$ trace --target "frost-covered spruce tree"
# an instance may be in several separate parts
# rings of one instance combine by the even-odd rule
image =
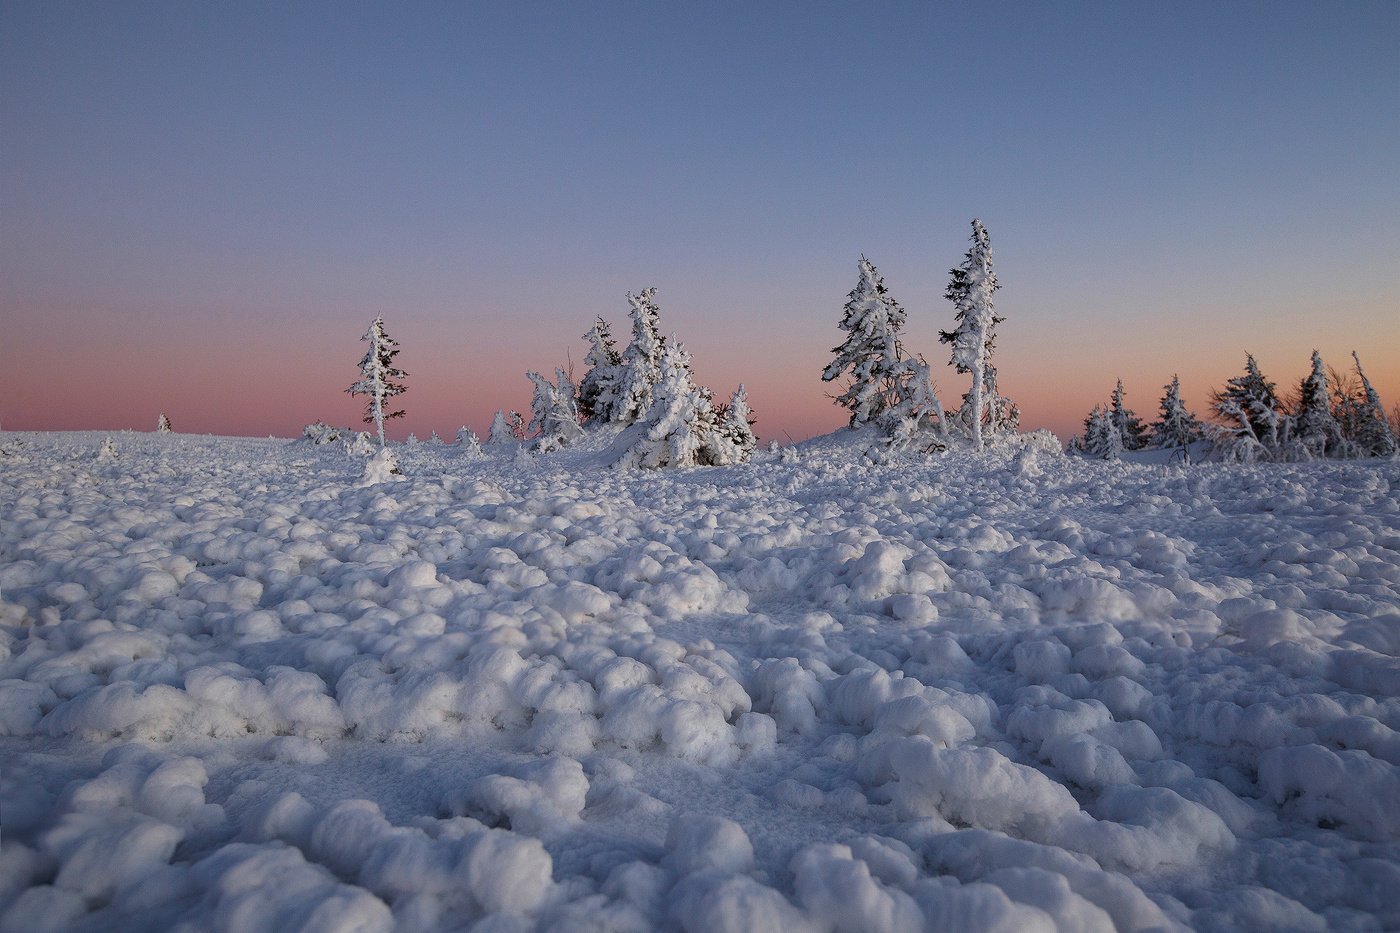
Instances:
[[[740,384],[725,407],[719,420],[714,445],[717,451],[717,460],[721,463],[730,464],[748,462],[757,446],[757,440],[752,430],[754,421],[744,385]]]
[[[659,334],[659,310],[655,302],[655,288],[650,286],[637,295],[627,294],[633,326],[632,339],[622,355],[621,367],[616,385],[610,391],[605,389],[599,400],[611,412],[611,421],[619,423],[632,423],[648,413],[652,402],[652,390],[660,377],[660,361],[665,342]]]
[[[370,346],[360,364],[361,378],[345,391],[352,395],[368,395],[364,422],[375,424],[381,448],[385,445],[383,424],[385,420],[404,416],[404,410],[385,411],[386,401],[405,392],[407,387],[396,380],[406,378],[407,374],[394,366],[393,359],[399,352],[398,343],[385,333],[382,318],[377,316],[362,339],[369,342]]]
[[[1123,450],[1122,437],[1114,423],[1110,412],[1103,407],[1096,405],[1086,421],[1083,448],[1087,456],[1102,459],[1115,460],[1119,458]]]
[[[164,412],[160,412],[157,425],[157,433],[172,433],[172,428],[170,420]]]
[[[1247,354],[1245,374],[1228,380],[1226,386],[1211,393],[1215,415],[1239,436],[1252,440],[1270,450],[1276,449],[1287,433],[1286,415],[1275,391],[1275,385],[1263,376],[1252,354]]]
[[[642,422],[646,426],[643,435],[621,458],[616,465],[646,468],[718,465],[733,461],[725,459],[731,452],[719,440],[719,424],[709,391],[695,384],[690,367],[690,355],[673,336],[665,345],[660,361],[660,377],[653,390],[653,401]]]
[[[1343,442],[1341,428],[1332,412],[1332,402],[1326,368],[1318,351],[1313,350],[1311,360],[1311,371],[1302,381],[1299,389],[1298,404],[1293,416],[1293,436],[1313,457],[1333,456],[1339,453]]]
[[[486,443],[487,447],[497,450],[518,444],[513,427],[504,410],[498,410],[495,414],[489,429]]]
[[[1160,449],[1178,449],[1185,451],[1202,436],[1202,427],[1195,415],[1186,408],[1180,393],[1179,377],[1174,374],[1172,381],[1164,387],[1164,394],[1160,403],[1160,415],[1151,428],[1151,446]]]
[[[534,445],[539,452],[548,452],[568,445],[578,439],[582,433],[574,397],[574,388],[563,369],[556,372],[558,384],[553,383],[533,370],[526,374],[535,387],[531,411],[532,415],[528,430],[536,434]]]
[[[850,426],[854,428],[874,420],[898,401],[898,382],[903,356],[901,334],[906,318],[905,311],[888,292],[880,275],[872,263],[862,255],[858,263],[859,281],[849,295],[839,327],[848,334],[843,343],[832,350],[835,356],[822,373],[822,380],[828,382],[849,373],[850,383],[843,393],[835,397],[836,403],[850,410]]]
[[[1354,440],[1363,456],[1394,456],[1397,452],[1397,439],[1389,424],[1384,407],[1378,394],[1363,371],[1358,354],[1353,351],[1356,373],[1361,382],[1363,395],[1358,404],[1356,432]]]
[[[953,330],[940,332],[940,341],[951,345],[951,362],[959,373],[970,373],[972,377],[967,417],[974,447],[980,450],[983,446],[983,421],[986,411],[985,370],[994,349],[995,328],[1003,319],[995,315],[993,309],[993,296],[999,285],[992,267],[992,253],[988,233],[979,220],[973,219],[972,246],[966,254],[963,264],[950,272],[951,277],[944,296],[954,304],[956,325]]]
[[[589,367],[578,387],[578,407],[580,415],[586,424],[606,424],[614,420],[613,409],[618,399],[617,387],[622,374],[621,370],[622,356],[617,351],[609,326],[603,318],[597,317],[593,327],[583,337],[590,342],[590,349],[583,362]]]
[[[1125,392],[1122,380],[1118,379],[1111,399],[1110,418],[1121,440],[1123,450],[1133,451],[1141,449],[1146,445],[1146,429],[1134,411],[1126,407],[1124,403]]]

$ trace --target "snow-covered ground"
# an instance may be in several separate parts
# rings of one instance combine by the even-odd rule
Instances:
[[[795,461],[655,472],[601,470],[589,452],[466,461],[453,446],[395,447],[406,478],[362,487],[365,460],[303,442],[118,433],[115,459],[98,458],[104,434],[0,434],[0,925],[5,929],[367,930],[452,928],[602,930],[1400,929],[1400,461],[1192,467],[1073,461],[1044,445],[873,467],[858,456],[866,440],[844,432],[802,446]]]

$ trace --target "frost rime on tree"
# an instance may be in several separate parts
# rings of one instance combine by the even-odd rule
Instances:
[[[1110,412],[1100,405],[1096,405],[1085,421],[1085,431],[1080,448],[1086,456],[1109,460],[1118,460],[1123,449],[1122,437],[1114,423]]]
[[[1287,420],[1275,391],[1275,385],[1264,378],[1252,354],[1247,354],[1245,375],[1229,379],[1225,387],[1212,393],[1212,400],[1217,417],[1232,427],[1237,438],[1254,442],[1271,451],[1277,448],[1287,433]]]
[[[612,422],[632,423],[647,414],[651,406],[653,389],[660,377],[660,363],[664,342],[658,331],[659,311],[654,298],[655,288],[650,286],[637,295],[627,294],[633,326],[632,340],[622,355],[621,369],[616,385],[600,393],[599,401],[610,413]]]
[[[651,405],[640,425],[646,427],[642,436],[619,460],[617,466],[649,468],[732,464],[747,458],[725,434],[713,405],[709,390],[695,385],[690,366],[690,355],[673,336],[665,345],[660,359],[659,380],[654,386]]]
[[[172,433],[172,425],[165,412],[160,412],[157,425],[157,433]]]
[[[504,410],[498,410],[495,414],[489,429],[486,443],[489,448],[498,450],[509,445],[513,446],[518,442],[513,428]]]
[[[970,373],[972,377],[967,416],[974,447],[980,450],[983,446],[983,424],[987,404],[985,371],[994,349],[995,328],[1003,319],[995,315],[993,308],[993,296],[999,285],[992,267],[992,253],[988,233],[979,220],[973,219],[972,246],[966,254],[963,265],[950,271],[951,278],[944,295],[956,307],[954,330],[940,332],[940,340],[951,345],[951,362],[959,373]]]
[[[470,459],[475,459],[481,456],[482,452],[481,442],[476,434],[463,424],[456,433],[456,441],[462,455]]]
[[[1019,427],[1020,409],[1013,400],[1000,394],[997,382],[997,368],[988,361],[984,369],[983,388],[983,424],[985,429],[992,434],[1014,434]],[[970,426],[973,403],[971,390],[963,395],[961,408],[958,413],[958,418],[963,425]]]
[[[719,452],[720,460],[725,463],[741,463],[749,460],[757,445],[757,440],[752,430],[752,415],[744,385],[740,384],[724,409],[717,428],[716,448]]]
[[[1357,353],[1353,351],[1356,372],[1362,384],[1363,398],[1358,401],[1354,441],[1364,456],[1394,456],[1397,452],[1397,440],[1389,425],[1383,405],[1377,393],[1362,369]]]
[[[885,435],[885,451],[897,451],[919,448],[926,452],[947,447],[947,419],[933,382],[929,365],[921,358],[902,360],[896,375],[897,399],[894,405],[882,413],[878,419]],[[876,459],[880,451],[876,448],[866,454]],[[929,438],[921,442],[920,436]]]
[[[557,385],[533,370],[526,374],[535,387],[532,403],[532,416],[528,430],[536,432],[535,447],[539,452],[549,452],[568,445],[582,436],[574,394],[574,387],[564,370],[556,370]]]
[[[1160,403],[1161,412],[1157,421],[1153,423],[1151,430],[1151,445],[1160,449],[1180,449],[1185,452],[1192,443],[1200,439],[1202,432],[1201,424],[1194,414],[1188,411],[1180,395],[1179,377],[1174,375],[1172,381],[1164,387],[1164,395]]]
[[[405,392],[407,387],[396,381],[405,378],[407,374],[393,365],[393,359],[399,352],[398,343],[384,332],[382,318],[377,316],[361,340],[369,341],[370,346],[360,365],[361,378],[345,391],[352,395],[368,394],[364,422],[375,424],[381,448],[385,445],[383,420],[404,416],[405,412],[401,410],[388,412],[384,410],[386,401]]]
[[[1138,417],[1133,410],[1126,408],[1124,402],[1125,390],[1121,379],[1118,379],[1111,400],[1111,406],[1109,410],[1110,419],[1120,438],[1122,449],[1132,451],[1142,449],[1146,444],[1146,430]]]
[[[1312,456],[1327,456],[1339,453],[1343,443],[1341,428],[1333,414],[1326,370],[1318,351],[1314,350],[1311,357],[1312,368],[1308,376],[1303,379],[1300,386],[1298,406],[1294,415],[1294,435]]]
[[[586,424],[605,424],[615,420],[613,409],[617,401],[617,386],[622,374],[621,370],[622,358],[616,349],[609,326],[600,316],[583,339],[590,341],[590,349],[583,362],[589,367],[578,388],[578,410]]]
[[[888,292],[879,273],[863,255],[858,264],[860,279],[849,295],[839,327],[849,334],[844,342],[832,351],[836,356],[823,371],[821,380],[829,382],[848,372],[852,381],[844,392],[835,398],[836,403],[850,410],[850,426],[855,427],[873,420],[898,402],[898,381],[903,355],[900,337],[906,316],[905,311]]]

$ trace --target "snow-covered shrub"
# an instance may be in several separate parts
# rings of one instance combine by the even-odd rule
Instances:
[[[356,457],[367,457],[375,453],[375,447],[368,433],[362,431],[353,433],[345,442],[345,450],[348,455]]]
[[[493,452],[509,451],[520,445],[516,435],[512,420],[519,417],[515,412],[511,412],[510,419],[503,410],[498,410],[493,417],[486,442],[486,448]]]
[[[1120,378],[1111,397],[1109,412],[1110,421],[1120,440],[1121,448],[1128,451],[1134,451],[1144,448],[1147,442],[1146,429],[1134,411],[1126,407],[1124,400],[1125,393],[1123,384]]]
[[[368,486],[392,480],[401,476],[401,471],[398,466],[397,461],[392,451],[387,446],[383,446],[370,456],[366,463],[365,471],[360,486]]]
[[[477,435],[463,424],[456,433],[456,442],[460,450],[461,455],[469,459],[475,459],[481,456],[483,452],[481,443]]]
[[[948,441],[948,421],[933,383],[929,366],[922,358],[901,360],[895,372],[894,404],[879,415],[876,421],[884,435],[865,454],[876,462],[883,462],[887,454],[912,451],[927,453],[946,449]]]
[[[172,428],[170,420],[163,411],[159,415],[156,429],[157,433],[172,433]]]
[[[303,430],[303,438],[318,446],[332,443],[340,439],[343,432],[342,429],[334,428],[322,421],[316,421],[305,426]]]
[[[583,337],[590,342],[590,348],[584,360],[589,369],[578,385],[577,404],[580,416],[586,424],[605,424],[615,420],[613,409],[617,400],[616,388],[621,378],[622,356],[617,352],[609,325],[599,316],[593,326]]]
[[[1362,456],[1392,456],[1400,451],[1400,443],[1392,429],[1379,396],[1362,369],[1357,353],[1353,351],[1356,372],[1361,384],[1360,398],[1356,399],[1354,424],[1352,438]]]
[[[608,412],[613,423],[632,423],[647,415],[651,407],[653,387],[660,379],[660,360],[665,342],[659,334],[659,309],[655,302],[655,287],[648,287],[636,295],[628,293],[626,297],[631,306],[630,314],[633,324],[632,340],[621,356],[621,364],[615,381],[603,387],[594,403]]]
[[[1164,387],[1164,394],[1161,400],[1159,418],[1151,426],[1151,446],[1160,449],[1180,449],[1184,456],[1190,445],[1202,437],[1203,430],[1200,421],[1185,406],[1180,394],[1179,377],[1174,374],[1172,381]]]
[[[104,439],[98,450],[95,458],[99,461],[115,461],[119,455],[113,439],[108,435]]]
[[[1252,354],[1247,354],[1245,374],[1228,380],[1226,386],[1211,393],[1215,416],[1222,427],[1242,439],[1247,437],[1256,442],[1257,447],[1243,446],[1265,456],[1271,456],[1274,451],[1287,437],[1291,422],[1275,392],[1275,385],[1263,376]],[[1222,437],[1220,447],[1229,446]]]

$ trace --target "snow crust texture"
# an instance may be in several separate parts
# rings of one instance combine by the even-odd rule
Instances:
[[[484,457],[436,443],[394,448],[400,474],[329,444],[156,435],[102,434],[0,435],[0,930],[482,930],[1375,930],[1400,928],[1400,466],[1387,461],[1176,467],[1066,459],[1047,444],[1005,440],[985,452],[871,466],[863,432],[842,432],[742,466],[641,472],[593,468],[582,454]]]

